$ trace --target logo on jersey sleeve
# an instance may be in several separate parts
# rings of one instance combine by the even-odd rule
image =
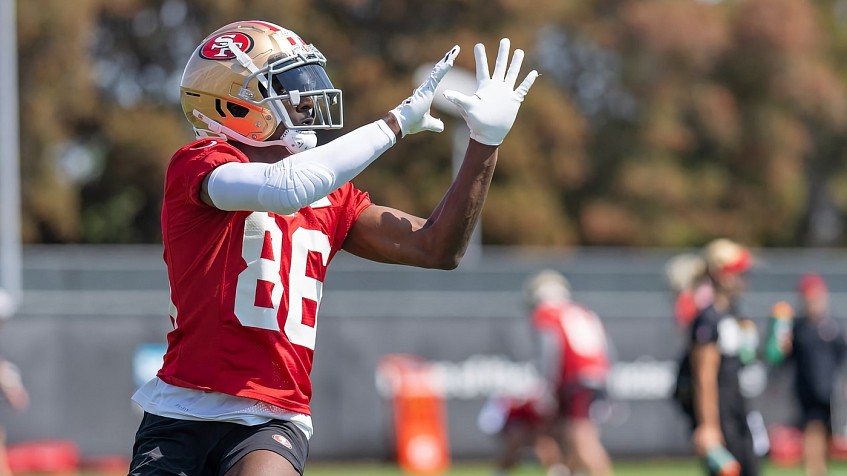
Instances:
[[[251,37],[243,33],[237,32],[225,32],[211,38],[203,44],[200,50],[200,56],[206,59],[213,60],[230,60],[235,58],[235,55],[230,47],[232,45],[236,46],[241,51],[247,53],[253,48],[253,41]]]

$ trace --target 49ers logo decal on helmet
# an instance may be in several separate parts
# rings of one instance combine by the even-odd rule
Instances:
[[[204,43],[200,50],[200,56],[206,59],[215,60],[227,60],[234,59],[235,55],[229,47],[234,44],[239,49],[245,53],[250,51],[253,46],[253,41],[251,37],[246,34],[238,32],[226,32],[214,36]]]

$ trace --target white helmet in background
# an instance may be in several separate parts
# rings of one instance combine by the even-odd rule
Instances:
[[[543,270],[529,278],[526,282],[524,288],[524,298],[527,305],[531,307],[535,307],[544,302],[565,302],[571,300],[570,285],[567,279],[560,273],[556,271],[547,269]]]
[[[676,255],[669,259],[665,266],[665,276],[672,291],[679,293],[684,290],[692,288],[698,278],[702,276],[706,270],[706,263],[703,257],[697,255],[692,253],[685,253]]]

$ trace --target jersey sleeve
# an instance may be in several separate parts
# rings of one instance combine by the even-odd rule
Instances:
[[[560,326],[558,318],[558,310],[554,307],[545,305],[541,305],[536,307],[532,314],[532,318],[531,318],[533,327],[538,331],[546,331]]]
[[[351,184],[350,185],[349,209],[349,223],[348,230],[358,218],[361,213],[372,204],[368,193],[360,190]]]
[[[719,338],[718,325],[718,320],[714,310],[711,308],[707,308],[698,314],[691,326],[691,343],[694,345],[703,345],[717,343]]]
[[[176,199],[190,203],[197,206],[206,206],[200,198],[201,185],[206,175],[220,165],[230,162],[248,162],[245,156],[230,145],[219,140],[207,139],[201,139],[183,148],[175,154],[168,167],[166,182],[166,194]]]
[[[372,205],[369,194],[357,188],[351,183],[347,182],[330,195],[331,202],[338,211],[333,234],[333,242],[340,248],[353,225],[363,211]]]

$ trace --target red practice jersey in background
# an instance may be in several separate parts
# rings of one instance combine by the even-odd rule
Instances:
[[[162,215],[164,251],[171,291],[170,317],[174,328],[168,335],[168,348],[158,378],[172,385],[257,399],[290,411],[308,414],[312,390],[310,376],[315,345],[316,319],[327,265],[340,248],[358,215],[371,204],[368,195],[347,183],[326,197],[291,215],[245,211],[227,212],[205,205],[200,198],[201,184],[206,175],[219,165],[229,162],[249,162],[245,155],[224,141],[216,139],[201,139],[179,150],[172,159],[167,170]]]
[[[586,381],[601,382],[605,380],[609,367],[607,338],[602,323],[595,313],[573,302],[557,302],[555,303],[543,303],[537,307],[533,315],[533,324],[540,332],[553,332],[557,337],[561,349],[557,366],[561,370],[558,384],[559,388],[565,388],[573,384]]]

